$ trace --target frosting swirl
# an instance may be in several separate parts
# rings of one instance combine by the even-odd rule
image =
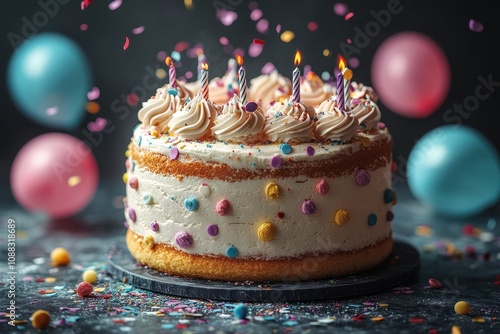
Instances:
[[[270,107],[270,103],[274,101],[278,101],[281,99],[285,99],[290,96],[292,87],[291,82],[289,79],[279,74],[277,70],[274,70],[270,75],[264,74],[250,80],[250,86],[248,90],[248,100],[257,102],[260,108],[265,111]]]
[[[245,143],[249,144],[262,141],[263,133],[262,133],[265,123],[265,117],[263,112],[258,108],[252,112],[246,111],[238,96],[234,95],[223,107],[221,114],[216,117],[215,124],[212,128],[212,134],[217,140],[226,141],[234,143]]]
[[[332,86],[328,84],[325,84],[317,74],[311,71],[306,74],[306,75],[301,84],[300,98],[301,102],[314,108],[318,107],[321,103],[336,93],[336,89]]]
[[[376,102],[378,101],[378,96],[375,92],[373,88],[369,86],[365,86],[363,83],[351,82],[351,90],[350,94],[352,99],[361,99],[368,98],[373,101]]]
[[[207,139],[210,135],[212,125],[218,113],[218,107],[211,102],[204,99],[201,94],[197,94],[194,98],[186,103],[182,109],[176,112],[168,123],[169,131],[172,135],[181,139],[195,140],[198,139],[202,140]]]
[[[192,93],[178,82],[177,89],[173,88],[168,84],[158,88],[155,95],[148,99],[148,101],[142,103],[142,107],[138,112],[138,119],[146,126],[155,126],[162,132],[168,132],[168,123],[175,112],[182,107],[188,97],[192,97]]]
[[[230,98],[238,92],[238,83],[233,80],[231,83],[230,78],[226,77],[221,78],[217,77],[210,81],[209,86],[209,99],[214,103],[218,105],[222,105],[228,102]]]
[[[332,97],[322,103],[317,111],[317,121],[315,131],[315,135],[319,140],[328,141],[338,141],[342,143],[350,142],[356,133],[359,127],[359,121],[351,113],[342,111],[337,108],[336,97]]]
[[[381,118],[381,113],[378,106],[374,102],[369,99],[360,99],[351,103],[351,112],[353,116],[357,118],[360,124],[362,130],[370,130],[376,128]],[[357,102],[356,106],[353,104]]]
[[[314,138],[313,133],[315,118],[315,112],[314,108],[301,104],[289,99],[288,99],[283,102],[276,102],[269,108],[266,114],[266,123],[264,131],[268,139],[273,142],[286,142],[297,143],[310,141]]]

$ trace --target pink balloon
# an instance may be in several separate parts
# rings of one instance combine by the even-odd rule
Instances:
[[[439,45],[430,38],[423,34],[415,32],[402,32],[394,35],[382,43],[376,52],[372,62],[371,73],[373,85],[380,98],[380,102],[392,111],[406,117],[417,118],[425,118],[434,112],[441,106],[449,91],[450,83],[450,68],[447,58]]]
[[[98,167],[94,156],[85,143],[70,135],[61,133],[47,133],[34,138],[24,145],[15,157],[11,170],[11,186],[15,200],[28,211],[43,211],[52,218],[65,218],[75,214],[84,208],[91,200],[96,190],[98,182]]]

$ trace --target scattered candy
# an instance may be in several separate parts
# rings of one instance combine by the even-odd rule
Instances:
[[[88,269],[83,272],[82,277],[83,281],[91,284],[95,282],[97,279],[97,275],[96,271],[92,270],[93,269]]]
[[[31,319],[33,328],[38,329],[45,329],[49,327],[51,318],[50,314],[47,311],[43,310],[36,310],[32,315]]]
[[[471,313],[471,308],[470,304],[466,301],[459,301],[455,304],[454,308],[455,312],[460,315],[465,315]]]
[[[63,266],[67,265],[71,262],[71,258],[69,253],[65,248],[61,247],[57,247],[51,252],[50,257],[54,265],[59,266]]]
[[[434,289],[437,289],[441,287],[442,285],[442,283],[438,280],[434,278],[430,278],[428,281],[429,286]]]
[[[243,303],[238,303],[234,308],[233,312],[236,318],[239,319],[244,319],[246,318],[248,313],[248,309],[247,305]]]
[[[79,283],[77,287],[77,294],[81,297],[86,297],[90,295],[93,291],[93,285],[88,282],[83,282]]]
[[[469,29],[474,32],[482,32],[484,28],[483,24],[480,22],[473,19],[470,19],[469,22]]]

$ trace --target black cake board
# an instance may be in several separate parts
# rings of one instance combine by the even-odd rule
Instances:
[[[231,282],[197,279],[191,279],[169,275],[141,265],[130,255],[126,245],[114,245],[108,255],[108,271],[118,279],[125,279],[127,283],[140,288],[160,293],[187,298],[226,301],[259,302],[309,301],[314,300],[336,299],[359,296],[382,291],[400,285],[417,276],[420,264],[420,257],[418,252],[411,244],[396,238],[394,242],[393,249],[387,260],[375,268],[353,275],[330,279],[289,282]]]

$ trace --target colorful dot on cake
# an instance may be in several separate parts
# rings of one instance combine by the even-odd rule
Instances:
[[[122,179],[125,185],[126,184],[128,183],[128,174],[126,171],[122,176]]]
[[[313,201],[309,200],[304,200],[301,206],[301,210],[303,214],[308,215],[314,214],[316,211],[316,206]]]
[[[277,216],[281,219],[283,219],[285,215],[285,213],[281,211],[280,210],[277,214]]]
[[[292,147],[291,145],[287,143],[284,143],[280,145],[280,149],[283,154],[290,154],[292,151]]]
[[[230,210],[230,203],[227,199],[223,199],[219,201],[218,201],[216,205],[216,210],[215,208],[216,213],[222,216],[224,216],[228,214]]]
[[[258,231],[258,238],[261,240],[266,242],[274,240],[277,230],[275,226],[275,225],[270,222],[264,222],[259,226]]]
[[[148,193],[147,193],[143,195],[142,200],[143,198],[143,203],[147,205],[150,205],[152,202],[152,196]]]
[[[167,90],[167,94],[174,96],[177,96],[178,94],[178,93],[177,89],[171,88]]]
[[[258,104],[252,101],[250,102],[248,102],[245,106],[245,110],[248,112],[255,112],[253,111],[257,110]]]
[[[184,202],[185,207],[190,211],[194,211],[198,209],[198,200],[195,198],[187,198],[189,199],[185,199]]]
[[[214,224],[212,224],[207,227],[207,233],[211,236],[216,236],[218,234],[219,230],[218,225]]]
[[[307,146],[305,150],[306,150],[306,154],[309,156],[313,156],[315,155],[315,151],[314,147],[310,146]]]
[[[207,184],[203,183],[199,188],[198,190],[200,194],[204,197],[208,197],[211,193],[211,189]]]
[[[393,202],[394,198],[394,191],[391,189],[386,189],[384,192],[384,201],[385,203],[389,203]]]
[[[350,220],[350,216],[348,211],[345,209],[341,208],[336,211],[334,215],[334,223],[340,226],[344,224]]]
[[[127,210],[127,214],[130,219],[135,223],[137,219],[136,211],[132,208],[130,208]]]
[[[153,248],[155,243],[154,238],[150,233],[143,238],[143,242],[147,247],[151,249]]]
[[[329,191],[329,184],[323,179],[317,183],[315,188],[317,193],[323,195],[328,193]]]
[[[129,177],[128,183],[131,188],[137,190],[139,185],[139,183],[137,177],[133,176],[130,179]]]
[[[393,220],[394,218],[394,214],[393,212],[389,210],[386,215],[387,221],[389,221],[389,222]]]
[[[226,249],[226,256],[228,256],[230,258],[235,258],[237,257],[239,253],[238,249],[234,246],[231,246]]]
[[[355,178],[358,185],[365,186],[369,184],[371,179],[369,172],[363,169],[361,169],[357,171]]]
[[[171,160],[175,160],[178,159],[179,154],[179,150],[177,148],[173,147],[170,151],[169,156]]]
[[[272,199],[277,199],[280,195],[280,189],[278,185],[276,183],[272,182],[268,184],[265,189],[265,194],[267,198]]]
[[[152,220],[154,221],[151,221],[150,226],[151,230],[155,232],[158,232],[159,230],[159,224],[156,220]]]
[[[369,215],[367,221],[369,226],[373,226],[376,225],[377,221],[377,215],[373,213],[372,213],[370,214]]]
[[[191,247],[193,242],[193,238],[188,232],[184,231],[180,231],[175,234],[175,240],[177,245],[182,248],[187,248]]]
[[[270,159],[270,163],[271,167],[275,168],[279,168],[280,167],[282,163],[282,159],[278,156],[274,156]]]

